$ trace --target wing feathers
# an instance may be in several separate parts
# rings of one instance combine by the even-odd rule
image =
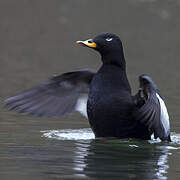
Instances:
[[[140,89],[138,93],[133,97],[136,104],[136,108],[134,112],[134,115],[135,119],[146,126],[149,130],[150,133],[154,133],[154,137],[156,138],[158,137],[162,140],[169,140],[170,142],[170,133],[169,118],[166,106],[160,95],[156,85],[155,84],[150,77],[146,75],[143,75],[139,77],[140,83]]]
[[[17,111],[20,113],[25,113],[36,116],[51,117],[60,117],[66,114],[70,113],[74,111],[85,112],[83,113],[87,118],[86,106],[87,102],[87,98],[91,81],[95,73],[89,70],[82,70],[78,71],[70,72],[51,78],[50,80],[39,85],[7,99],[5,101],[6,106],[9,107],[9,110]]]

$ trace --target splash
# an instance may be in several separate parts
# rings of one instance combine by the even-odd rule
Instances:
[[[171,135],[172,143],[175,144],[180,145],[180,134],[178,134],[174,132],[172,132]]]
[[[82,129],[72,129],[58,130],[54,130],[40,131],[43,132],[43,137],[51,138],[59,140],[88,140],[95,139],[95,135],[94,134],[90,128],[86,128]]]
[[[84,128],[82,129],[72,129],[56,130],[52,130],[40,131],[43,133],[42,137],[51,138],[51,139],[64,140],[90,140],[95,139],[95,136],[91,129],[92,128]],[[180,145],[180,134],[173,132],[172,134],[171,132],[171,136],[172,142],[169,144],[174,145]],[[162,142],[159,138],[155,139],[152,135],[152,139],[148,141],[151,144],[162,143]],[[132,145],[131,147],[136,147]]]

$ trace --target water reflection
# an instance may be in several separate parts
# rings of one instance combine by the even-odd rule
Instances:
[[[164,147],[162,147],[162,154],[159,158],[157,164],[158,166],[156,174],[159,179],[167,179],[166,175],[167,173],[167,169],[169,168],[168,161],[168,156],[172,154],[170,153],[168,148]]]
[[[88,142],[82,141],[76,143],[76,149],[75,154],[73,162],[75,173],[74,175],[81,177],[89,177],[97,179],[117,179],[121,178],[128,179],[167,179],[167,171],[169,167],[168,164],[169,149],[165,148],[167,147],[162,145],[160,149],[159,146],[146,143],[142,144],[136,142],[137,147],[133,146],[128,142],[118,142],[117,140],[113,141],[99,141],[93,140],[87,143]]]
[[[91,144],[80,143],[76,143],[77,152],[76,150],[75,152],[75,156],[73,160],[73,164],[74,166],[73,170],[77,171],[78,172],[73,175],[77,176],[84,177],[88,176],[84,173],[85,167],[86,169],[88,165],[85,161],[86,157],[88,156],[88,152],[90,145]]]
[[[167,179],[167,173],[169,166],[168,160],[172,150],[179,149],[180,135],[173,133],[172,136],[172,143],[164,143],[157,140],[146,141],[124,140],[113,139],[109,140],[105,139],[94,139],[94,135],[90,128],[84,129],[73,130],[69,129],[65,130],[56,130],[44,131],[43,136],[50,138],[61,140],[65,140],[65,142],[73,142],[75,146],[73,151],[72,160],[72,170],[73,176],[78,178],[85,177],[96,179],[117,179],[121,178],[126,179]]]

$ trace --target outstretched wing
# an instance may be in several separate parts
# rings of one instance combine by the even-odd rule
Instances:
[[[141,75],[139,78],[140,83],[140,87],[139,91],[135,97],[134,97],[136,105],[136,108],[134,112],[134,116],[139,122],[143,124],[149,129],[150,133],[154,133],[154,137],[156,138],[158,137],[162,140],[166,140],[170,141],[170,132],[169,117],[166,106],[163,99],[160,94],[158,89],[156,85],[149,76],[145,75]]]
[[[37,86],[15,96],[9,98],[5,100],[6,105],[8,106],[10,110],[18,111],[20,113],[25,113],[37,116],[50,117],[60,117],[66,114],[70,113],[74,111],[78,111],[87,117],[87,112],[86,108],[89,89],[90,84],[95,72],[88,70],[80,70],[78,71],[70,72],[62,74],[63,75],[56,76],[45,82]]]

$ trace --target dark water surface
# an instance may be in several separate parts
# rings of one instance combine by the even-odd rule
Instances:
[[[168,179],[174,180],[179,179],[180,175],[180,82],[180,35],[180,0],[138,0],[116,1],[61,0],[0,0],[0,7],[0,121],[0,180],[25,180],[84,179]],[[118,140],[95,140],[87,121],[77,113],[63,118],[41,118],[29,117],[12,112],[8,112],[3,106],[2,100],[46,80],[51,75],[82,68],[88,68],[97,69],[101,63],[97,54],[89,49],[77,47],[74,41],[89,38],[103,31],[113,32],[120,35],[123,42],[127,64],[127,72],[134,94],[137,90],[138,84],[137,79],[138,75],[145,73],[150,75],[157,84],[166,100],[170,116],[173,143],[164,143],[156,141]]]

